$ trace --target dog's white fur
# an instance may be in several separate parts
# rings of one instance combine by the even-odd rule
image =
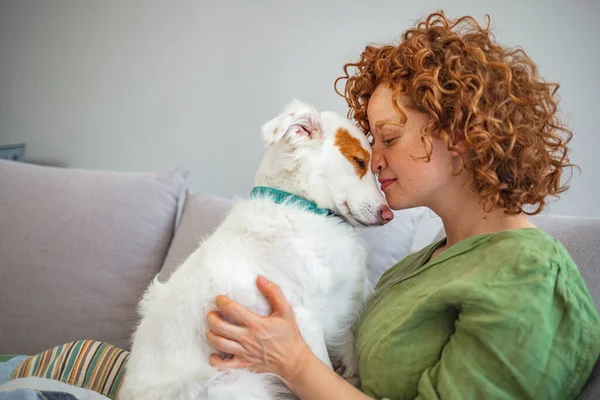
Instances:
[[[141,320],[134,335],[124,381],[119,396],[119,400],[274,399],[290,393],[277,377],[243,370],[219,371],[209,365],[209,356],[216,351],[205,340],[206,314],[215,308],[214,301],[217,295],[225,294],[252,311],[265,316],[270,314],[270,306],[255,286],[259,274],[279,285],[293,308],[302,337],[320,359],[331,368],[331,359],[345,366],[344,378],[358,375],[352,329],[368,291],[366,272],[366,249],[353,225],[374,225],[382,223],[381,210],[387,206],[372,174],[368,171],[361,179],[350,161],[335,143],[335,135],[339,128],[347,130],[370,155],[370,147],[364,135],[347,119],[333,112],[320,113],[296,100],[282,114],[263,125],[262,133],[265,143],[270,146],[255,178],[255,185],[275,187],[304,197],[343,216],[350,224],[337,217],[325,217],[301,209],[294,205],[280,205],[268,199],[248,199],[238,200],[220,227],[179,267],[165,285],[155,281],[147,290],[139,306]]]

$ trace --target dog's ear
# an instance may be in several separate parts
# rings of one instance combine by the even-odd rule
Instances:
[[[295,100],[286,107],[282,114],[270,120],[263,125],[261,129],[261,133],[265,144],[271,146],[286,136],[292,145],[299,145],[306,140],[319,139],[323,137],[321,118],[320,113],[310,106],[297,100]]]

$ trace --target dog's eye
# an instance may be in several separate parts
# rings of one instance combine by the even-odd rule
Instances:
[[[365,169],[366,167],[365,162],[362,160],[356,157],[354,157],[354,160],[358,166],[362,169]]]

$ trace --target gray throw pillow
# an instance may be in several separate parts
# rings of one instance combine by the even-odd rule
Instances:
[[[56,345],[80,339],[96,339],[127,349],[134,322],[135,307],[144,289],[163,264],[173,234],[179,196],[184,187],[187,171],[175,170],[163,173],[121,173],[45,167],[0,160],[0,354],[34,354]]]

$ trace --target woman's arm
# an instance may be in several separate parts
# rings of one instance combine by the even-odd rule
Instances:
[[[325,365],[311,352],[309,357],[305,361],[301,360],[302,367],[298,369],[295,375],[288,382],[290,389],[303,400],[337,400],[341,399],[354,400],[373,400],[361,392]]]
[[[220,352],[231,354],[233,358],[223,359],[217,355],[213,355],[210,361],[213,366],[224,369],[231,368],[245,368],[262,373],[273,373],[281,377],[290,389],[303,400],[326,400],[330,399],[365,400],[370,398],[356,389],[319,360],[305,343],[297,326],[293,311],[279,287],[260,276],[257,281],[258,288],[267,297],[272,309],[272,314],[266,318],[249,311],[225,296],[218,296],[215,303],[221,312],[212,311],[206,316],[209,330],[206,334],[207,340]],[[221,314],[233,323],[229,323],[222,318]]]

